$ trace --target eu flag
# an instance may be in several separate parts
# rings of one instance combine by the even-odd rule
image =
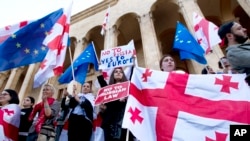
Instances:
[[[200,45],[191,34],[186,27],[179,22],[177,22],[176,31],[175,35],[174,46],[173,48],[179,51],[181,60],[188,59],[192,59],[202,64],[207,64],[206,58],[204,56],[205,52],[204,51]]]
[[[94,47],[93,42],[92,41],[86,48],[73,63],[74,74],[75,76],[75,81],[76,81],[82,84],[86,81],[85,80],[87,74],[89,63],[91,63],[93,64],[96,71],[98,70],[98,61]],[[72,66],[69,66],[65,72],[60,76],[58,80],[61,84],[66,83],[68,83],[73,80],[72,70]]]
[[[34,63],[41,62],[44,58],[48,50],[48,48],[42,44],[44,43],[43,42],[46,37],[50,32],[52,28],[57,21],[62,15],[63,13],[63,9],[58,9],[60,10],[55,11],[44,17],[33,22],[32,22],[19,30],[10,36],[10,37],[0,44],[0,60],[1,64],[0,67],[0,71],[3,71],[22,66],[28,65]]]

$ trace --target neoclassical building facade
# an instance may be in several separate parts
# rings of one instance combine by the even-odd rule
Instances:
[[[71,41],[71,53],[74,60],[84,50],[88,43],[93,41],[99,58],[101,50],[123,45],[127,44],[130,40],[134,40],[136,50],[137,54],[138,66],[159,70],[159,60],[163,54],[172,54],[177,62],[177,68],[192,74],[199,74],[204,66],[195,62],[190,60],[182,61],[180,60],[178,52],[173,51],[172,47],[175,34],[176,23],[179,21],[187,27],[191,33],[194,33],[192,20],[194,11],[208,20],[219,26],[225,22],[234,20],[240,22],[248,31],[250,34],[250,0],[103,0],[103,1],[87,9],[76,14],[71,17],[70,33]],[[32,88],[34,76],[38,69],[39,63],[14,69],[0,73],[0,89],[10,88],[18,91],[21,101],[25,96],[32,95],[38,102],[41,98],[41,87],[36,89]],[[217,63],[220,57],[224,56],[224,49],[222,49],[218,46],[215,46],[212,53],[206,55],[208,65],[212,66],[215,70],[219,70]],[[48,80],[48,83],[53,84],[56,89],[56,93],[53,97],[60,99],[64,88],[69,86],[65,84],[59,84],[57,80],[59,77],[54,77]],[[100,34],[106,11],[110,5],[109,20],[107,26],[107,30],[104,36]],[[90,81],[94,83],[99,72],[95,72],[92,66],[90,64],[88,76],[86,81]],[[70,66],[70,53],[68,50],[64,64],[65,69]],[[78,83],[78,90],[79,92],[82,86]],[[97,90],[95,87],[94,89],[95,93]]]

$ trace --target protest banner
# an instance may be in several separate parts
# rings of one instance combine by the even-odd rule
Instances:
[[[130,82],[128,81],[124,82],[111,85],[109,85],[100,89],[99,90],[97,94],[96,100],[95,101],[95,105],[103,104],[106,103],[120,99],[125,97],[128,96],[129,92],[129,86]]]
[[[121,46],[116,47],[104,50],[101,51],[101,55],[100,60],[101,65],[99,65],[99,69],[105,70],[103,69],[109,69],[117,67],[132,66],[134,61],[134,57],[136,54],[136,53],[133,40],[131,40],[127,45]]]

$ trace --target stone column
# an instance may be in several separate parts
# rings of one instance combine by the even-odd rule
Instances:
[[[115,47],[118,45],[118,39],[117,39],[120,32],[119,31],[117,28],[117,25],[115,25],[113,26],[107,30],[106,35],[105,33],[104,45],[104,49],[107,49]]]
[[[19,94],[19,98],[21,102],[22,101],[24,97],[28,94],[29,90],[31,90],[33,87],[33,83],[32,83],[34,80],[34,76],[36,68],[39,65],[35,64],[30,64],[32,65],[29,65],[27,72],[24,79],[20,90],[18,96]]]
[[[72,53],[73,61],[82,53],[84,49],[88,44],[88,39],[85,37],[83,38],[82,39],[77,41],[78,42],[73,43],[75,44],[75,50],[73,55]]]
[[[244,10],[248,15],[250,18],[250,0],[237,0],[239,4]]]
[[[5,89],[15,89],[20,76],[22,73],[24,69],[24,67],[19,67],[21,68],[16,68],[11,70],[11,73],[5,87]]]
[[[178,3],[180,10],[180,11],[183,16],[186,23],[187,27],[192,34],[194,35],[193,22],[193,12],[195,12],[204,17],[204,16],[201,11],[201,10],[198,5],[196,0],[179,0]],[[224,55],[222,51],[218,45],[214,47],[213,48],[213,53],[206,55],[206,58],[208,62],[208,66],[209,65],[216,71],[217,68],[218,70],[218,62],[220,57],[224,56]],[[187,63],[189,70],[190,73],[194,73],[199,74],[204,67],[205,66],[196,62],[197,61],[189,60],[191,61],[187,61]]]
[[[0,87],[1,89],[4,83],[8,77],[10,72],[9,71],[5,71],[1,73],[0,74]]]
[[[138,18],[140,26],[140,29],[142,41],[143,50],[145,61],[145,67],[147,67],[151,69],[160,70],[159,66],[159,62],[161,54],[160,51],[159,47],[155,30],[154,26],[151,12],[138,17]]]
[[[75,47],[74,55],[73,53],[72,55],[73,60],[72,58],[73,63],[75,59],[76,61],[76,59],[84,50],[88,44],[89,42],[87,38],[85,37],[84,37],[80,40],[79,40],[73,44],[75,44],[74,48]],[[81,84],[75,81],[71,81],[67,86],[68,92],[72,94],[73,86],[74,85],[78,86],[77,87],[77,92],[80,92],[81,88]]]

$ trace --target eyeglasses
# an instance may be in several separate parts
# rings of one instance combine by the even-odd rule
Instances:
[[[9,95],[8,93],[1,93],[0,96],[4,96]]]

